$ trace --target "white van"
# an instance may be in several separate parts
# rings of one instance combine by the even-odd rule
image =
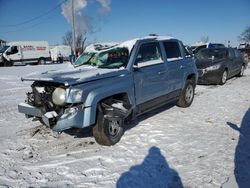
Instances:
[[[59,61],[59,57],[63,57],[63,60],[69,60],[69,56],[71,55],[71,47],[66,45],[56,45],[58,46],[53,46],[50,50],[50,54],[52,62],[57,62]]]
[[[12,41],[14,42],[7,43],[6,46],[2,47],[0,50],[0,66],[11,66],[14,64],[22,65],[29,64],[45,64],[46,60],[50,59],[48,42],[46,41]]]

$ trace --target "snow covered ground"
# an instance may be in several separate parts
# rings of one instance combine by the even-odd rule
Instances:
[[[25,118],[23,114],[18,113],[17,108],[18,103],[23,102],[25,98],[25,94],[30,88],[30,82],[20,82],[20,76],[36,71],[43,70],[66,68],[71,65],[66,64],[30,66],[0,67],[0,187],[41,187],[45,186],[52,187],[97,187],[104,188],[116,187],[120,188],[127,187],[151,187],[204,188],[237,187],[237,181],[240,188],[250,187],[247,183],[250,179],[250,69],[246,69],[245,77],[229,79],[225,86],[197,86],[195,99],[191,107],[183,109],[171,104],[143,115],[130,125],[119,143],[114,146],[106,147],[96,144],[89,130],[73,130],[65,132],[58,136],[38,123]]]

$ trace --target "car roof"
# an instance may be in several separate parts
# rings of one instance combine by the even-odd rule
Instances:
[[[147,41],[159,41],[174,40],[178,40],[174,38],[169,36],[147,36],[145,37],[140,38],[136,38],[129,40],[125,41],[121,43],[117,43],[114,45],[112,45],[109,47],[101,49],[98,49],[88,48],[88,50],[86,51],[91,52],[89,51],[94,52],[104,52],[111,49],[116,48],[128,48],[128,49],[130,53],[136,43],[137,42],[142,41],[140,42]]]

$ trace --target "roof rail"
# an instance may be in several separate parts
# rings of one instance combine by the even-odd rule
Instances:
[[[155,34],[151,33],[153,34],[149,34],[149,36],[157,36],[159,35]]]

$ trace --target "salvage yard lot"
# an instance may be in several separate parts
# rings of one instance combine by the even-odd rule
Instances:
[[[246,70],[244,77],[230,79],[224,86],[197,86],[194,101],[191,107],[184,109],[171,104],[143,115],[135,121],[129,124],[124,136],[118,144],[110,147],[106,147],[96,144],[89,130],[71,130],[58,135],[54,134],[48,129],[18,113],[17,104],[25,100],[25,94],[30,88],[30,82],[21,82],[20,78],[25,74],[41,70],[68,68],[70,64],[65,63],[56,65],[1,67],[0,74],[0,187],[26,187],[31,186],[38,187],[42,186],[57,187],[166,187],[212,188],[219,187],[230,180],[244,176],[248,177],[246,170],[250,168],[250,68]],[[235,166],[240,169],[235,177],[234,170]]]

